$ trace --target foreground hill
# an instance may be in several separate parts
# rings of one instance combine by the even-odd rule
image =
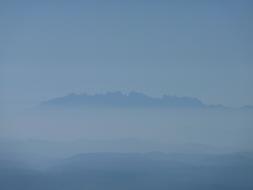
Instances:
[[[13,190],[84,190],[82,189],[91,190],[130,190],[151,190],[155,189],[160,190],[166,190],[170,189],[175,190],[233,190],[237,189],[244,190],[249,190],[253,189],[253,185],[252,178],[253,174],[252,153],[224,154],[225,155],[196,154],[166,154],[158,152],[152,152],[150,153],[94,153],[80,154],[64,160],[59,160],[57,164],[47,170],[41,171],[37,170],[23,169],[20,167],[12,166],[5,167],[0,170],[0,189]]]

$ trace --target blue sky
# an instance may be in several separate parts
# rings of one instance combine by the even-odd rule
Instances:
[[[74,92],[86,92],[91,93],[121,90],[125,92],[134,90],[146,93],[153,96],[159,96],[163,94],[198,97],[206,103],[239,106],[246,104],[253,104],[252,72],[253,68],[253,24],[252,1],[163,1],[60,1],[2,1],[0,3],[0,71],[1,77],[0,87],[1,91],[0,100],[6,106],[17,105],[28,106],[36,104],[40,101]]]

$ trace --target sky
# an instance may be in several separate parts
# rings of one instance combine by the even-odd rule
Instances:
[[[239,106],[253,104],[253,90],[252,86],[253,76],[253,2],[249,0],[235,1],[231,0],[159,1],[144,1],[138,0],[118,1],[114,0],[104,1],[88,1],[24,0],[0,0],[0,102],[5,108],[12,107],[27,107],[35,105],[42,101],[71,93],[98,93],[110,91],[121,91],[125,92],[134,91],[142,92],[152,96],[160,96],[164,94],[196,97],[208,104],[223,104],[227,106]]]

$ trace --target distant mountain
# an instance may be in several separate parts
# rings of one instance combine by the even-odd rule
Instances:
[[[82,106],[93,107],[149,107],[156,108],[154,107],[161,108],[195,108],[216,107],[224,107],[222,106],[217,106],[207,105],[200,101],[199,99],[190,97],[181,97],[165,95],[159,98],[151,97],[144,94],[136,92],[132,92],[128,94],[124,94],[120,92],[107,92],[109,93],[92,95],[84,94],[73,94],[48,100],[49,101],[42,102],[41,106],[79,106],[84,107]]]
[[[127,153],[107,152],[85,153],[79,154],[63,160],[62,162],[59,162],[57,166],[63,166],[67,168],[72,167],[78,166],[75,168],[95,168],[97,169],[102,167],[103,169],[107,168],[109,169],[121,167],[121,168],[130,169],[129,165],[134,166],[135,169],[143,165],[147,167],[151,166],[153,162],[154,163],[164,163],[163,167],[171,165],[168,163],[173,163],[174,168],[176,165],[180,167],[188,165],[194,166],[220,165],[229,166],[227,165],[235,166],[239,164],[242,165],[247,165],[253,167],[252,161],[253,157],[252,152],[241,152],[226,154],[218,154],[188,153],[167,153],[156,151],[155,152],[137,153]]]
[[[253,110],[253,105],[246,105],[242,107],[241,108],[241,109],[246,110]]]

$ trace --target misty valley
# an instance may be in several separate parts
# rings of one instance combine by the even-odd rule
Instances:
[[[0,189],[7,190],[99,190],[105,189],[110,190],[126,189],[191,190],[200,190],[205,189],[209,190],[241,189],[249,190],[253,188],[253,176],[252,125],[252,110],[248,108],[231,108],[219,106],[208,106],[192,99],[174,97],[170,99],[151,99],[139,94],[135,94],[130,97],[123,97],[121,93],[89,97],[89,106],[86,105],[86,95],[83,97],[71,95],[58,101],[52,100],[25,111],[17,113],[5,112],[4,124],[9,127],[4,130],[0,145]],[[166,103],[158,101],[167,101],[168,107],[164,107]],[[169,103],[173,101],[173,106]]]
[[[0,190],[253,190],[253,20],[253,0],[0,0]]]

